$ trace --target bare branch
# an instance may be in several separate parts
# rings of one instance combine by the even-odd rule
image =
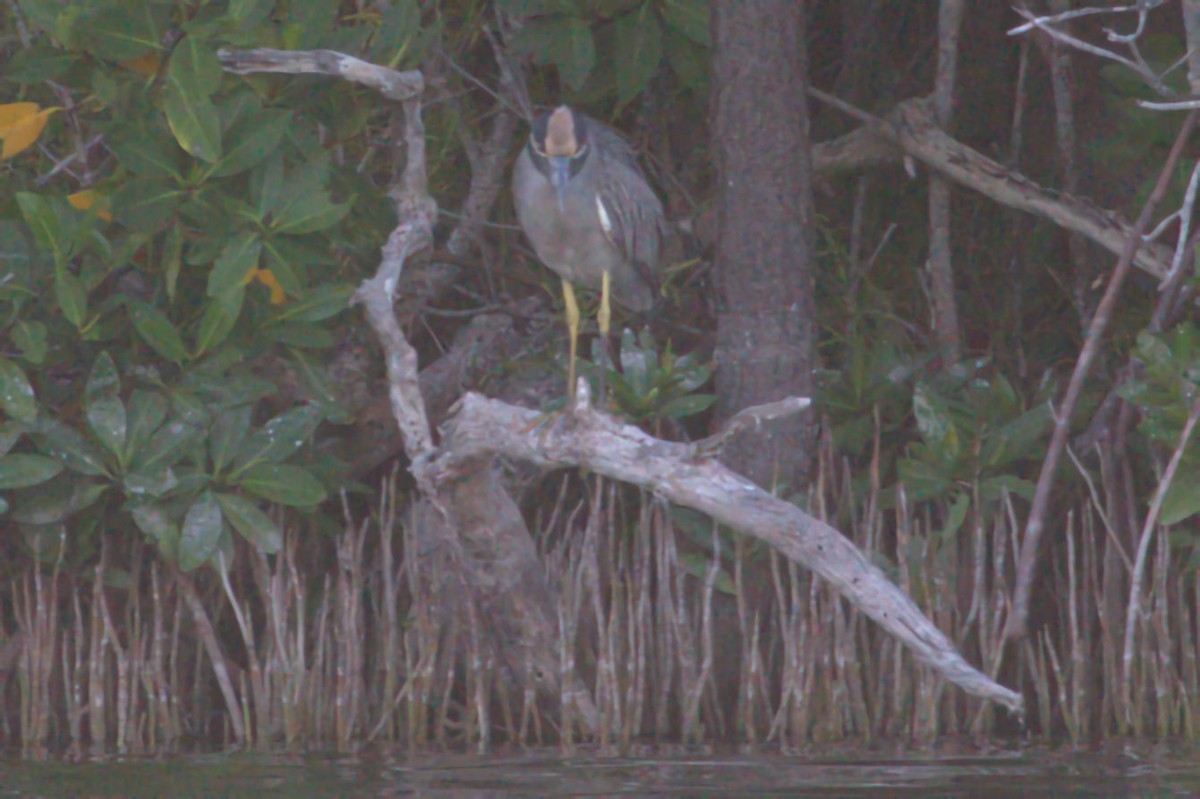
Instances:
[[[460,402],[457,413],[445,424],[441,450],[423,467],[430,470],[426,480],[432,484],[453,483],[482,459],[502,456],[520,459],[545,468],[579,467],[651,490],[659,497],[701,511],[745,534],[764,541],[790,559],[814,571],[871,618],[910,648],[916,657],[971,694],[999,703],[1020,714],[1024,708],[1020,694],[1002,687],[967,663],[940,630],[924,617],[914,603],[837,530],[762,489],[714,460],[696,461],[692,445],[662,441],[633,426],[619,422],[579,401],[569,417],[549,422],[537,412],[469,393]]]
[[[1003,205],[1040,216],[1070,231],[1079,233],[1115,254],[1120,254],[1133,229],[1126,220],[1076,197],[1046,189],[1018,171],[1011,169],[957,141],[940,129],[934,118],[927,99],[905,100],[884,119],[877,118],[819,90],[809,88],[815,98],[869,123],[865,127],[831,142],[821,143],[814,147],[813,162],[816,174],[829,174],[866,167],[908,156],[920,161],[956,183],[979,192]],[[1160,279],[1168,273],[1172,258],[1168,248],[1149,243],[1137,249],[1133,265]]]

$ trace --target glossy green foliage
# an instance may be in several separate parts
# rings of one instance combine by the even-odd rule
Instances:
[[[1195,323],[1185,322],[1166,334],[1156,335],[1144,333],[1138,337],[1136,353],[1141,369],[1139,378],[1122,386],[1120,395],[1140,410],[1139,429],[1169,453],[1178,446],[1188,417],[1200,395],[1200,330]],[[1200,472],[1200,449],[1194,433],[1186,448],[1175,479],[1172,483],[1164,500],[1159,519],[1164,524],[1175,524],[1200,513],[1200,482],[1195,478]]]
[[[37,144],[3,163],[5,190],[0,195],[0,334],[7,343],[0,365],[0,510],[39,555],[95,549],[89,539],[102,529],[140,529],[185,569],[205,564],[238,534],[268,553],[282,542],[270,505],[312,509],[325,499],[343,470],[313,447],[323,421],[348,417],[319,365],[343,333],[350,290],[371,267],[392,222],[384,193],[331,153],[363,145],[369,116],[345,113],[346,83],[293,76],[233,76],[222,71],[217,51],[222,47],[329,47],[405,68],[418,62],[436,31],[415,0],[394,2],[378,16],[342,17],[324,0],[194,3],[166,0],[96,0],[80,4],[20,0],[29,46],[8,37],[0,104],[75,105],[51,116]],[[281,392],[280,377],[300,384]],[[262,363],[283,364],[269,377]]]
[[[681,420],[703,412],[713,405],[716,396],[698,391],[711,379],[713,371],[711,365],[701,360],[699,353],[693,352],[680,356],[674,354],[669,344],[663,349],[647,329],[636,335],[628,329],[622,334],[618,359],[622,370],[607,370],[607,380],[619,411],[636,424],[664,420]],[[603,363],[602,357],[597,357],[595,363]]]
[[[914,382],[912,405],[918,439],[910,444],[898,463],[897,476],[913,502],[946,497],[960,513],[952,513],[946,534],[956,532],[972,496],[985,503],[1001,500],[1006,492],[1032,499],[1033,484],[1018,472],[1019,465],[1033,463],[1043,455],[1052,425],[1048,392],[1027,404],[1017,395],[1011,383],[1000,374],[989,374],[987,358],[957,364],[932,377],[923,377]]]
[[[589,100],[615,93],[618,104],[628,103],[649,87],[652,78],[665,62],[684,86],[706,92],[709,9],[706,0],[589,0],[583,3],[560,0],[499,0],[511,13],[530,17],[513,42],[514,51],[529,56],[536,65],[553,65],[563,86]]]

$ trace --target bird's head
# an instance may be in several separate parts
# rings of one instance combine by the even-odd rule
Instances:
[[[546,168],[542,170],[548,177],[556,192],[561,210],[565,190],[568,183],[583,168],[589,149],[586,121],[569,107],[564,105],[538,117],[531,132],[529,146],[534,157],[544,163]]]

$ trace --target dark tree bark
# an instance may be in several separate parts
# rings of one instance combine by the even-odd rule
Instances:
[[[713,149],[718,176],[716,269],[719,303],[716,354],[718,413],[724,418],[745,407],[791,396],[812,396],[814,345],[809,119],[806,103],[805,3],[794,0],[713,0],[713,92],[711,101]],[[811,414],[803,414],[736,437],[724,452],[727,464],[766,487],[783,482],[796,489],[807,481],[814,427]]]

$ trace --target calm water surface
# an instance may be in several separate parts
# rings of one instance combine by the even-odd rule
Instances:
[[[12,756],[0,760],[0,797],[293,797],[300,799],[335,797],[425,797],[441,799],[479,799],[514,796],[641,797],[973,797],[1200,797],[1200,751],[1112,747],[1101,752],[1026,750],[962,756],[908,754],[895,756],[742,754],[697,755],[675,754],[650,757],[601,757],[587,754],[565,757],[557,752],[486,756],[456,754],[414,755],[380,752],[358,755],[269,755],[240,752],[141,759],[112,759],[73,764],[61,762],[31,763]]]

